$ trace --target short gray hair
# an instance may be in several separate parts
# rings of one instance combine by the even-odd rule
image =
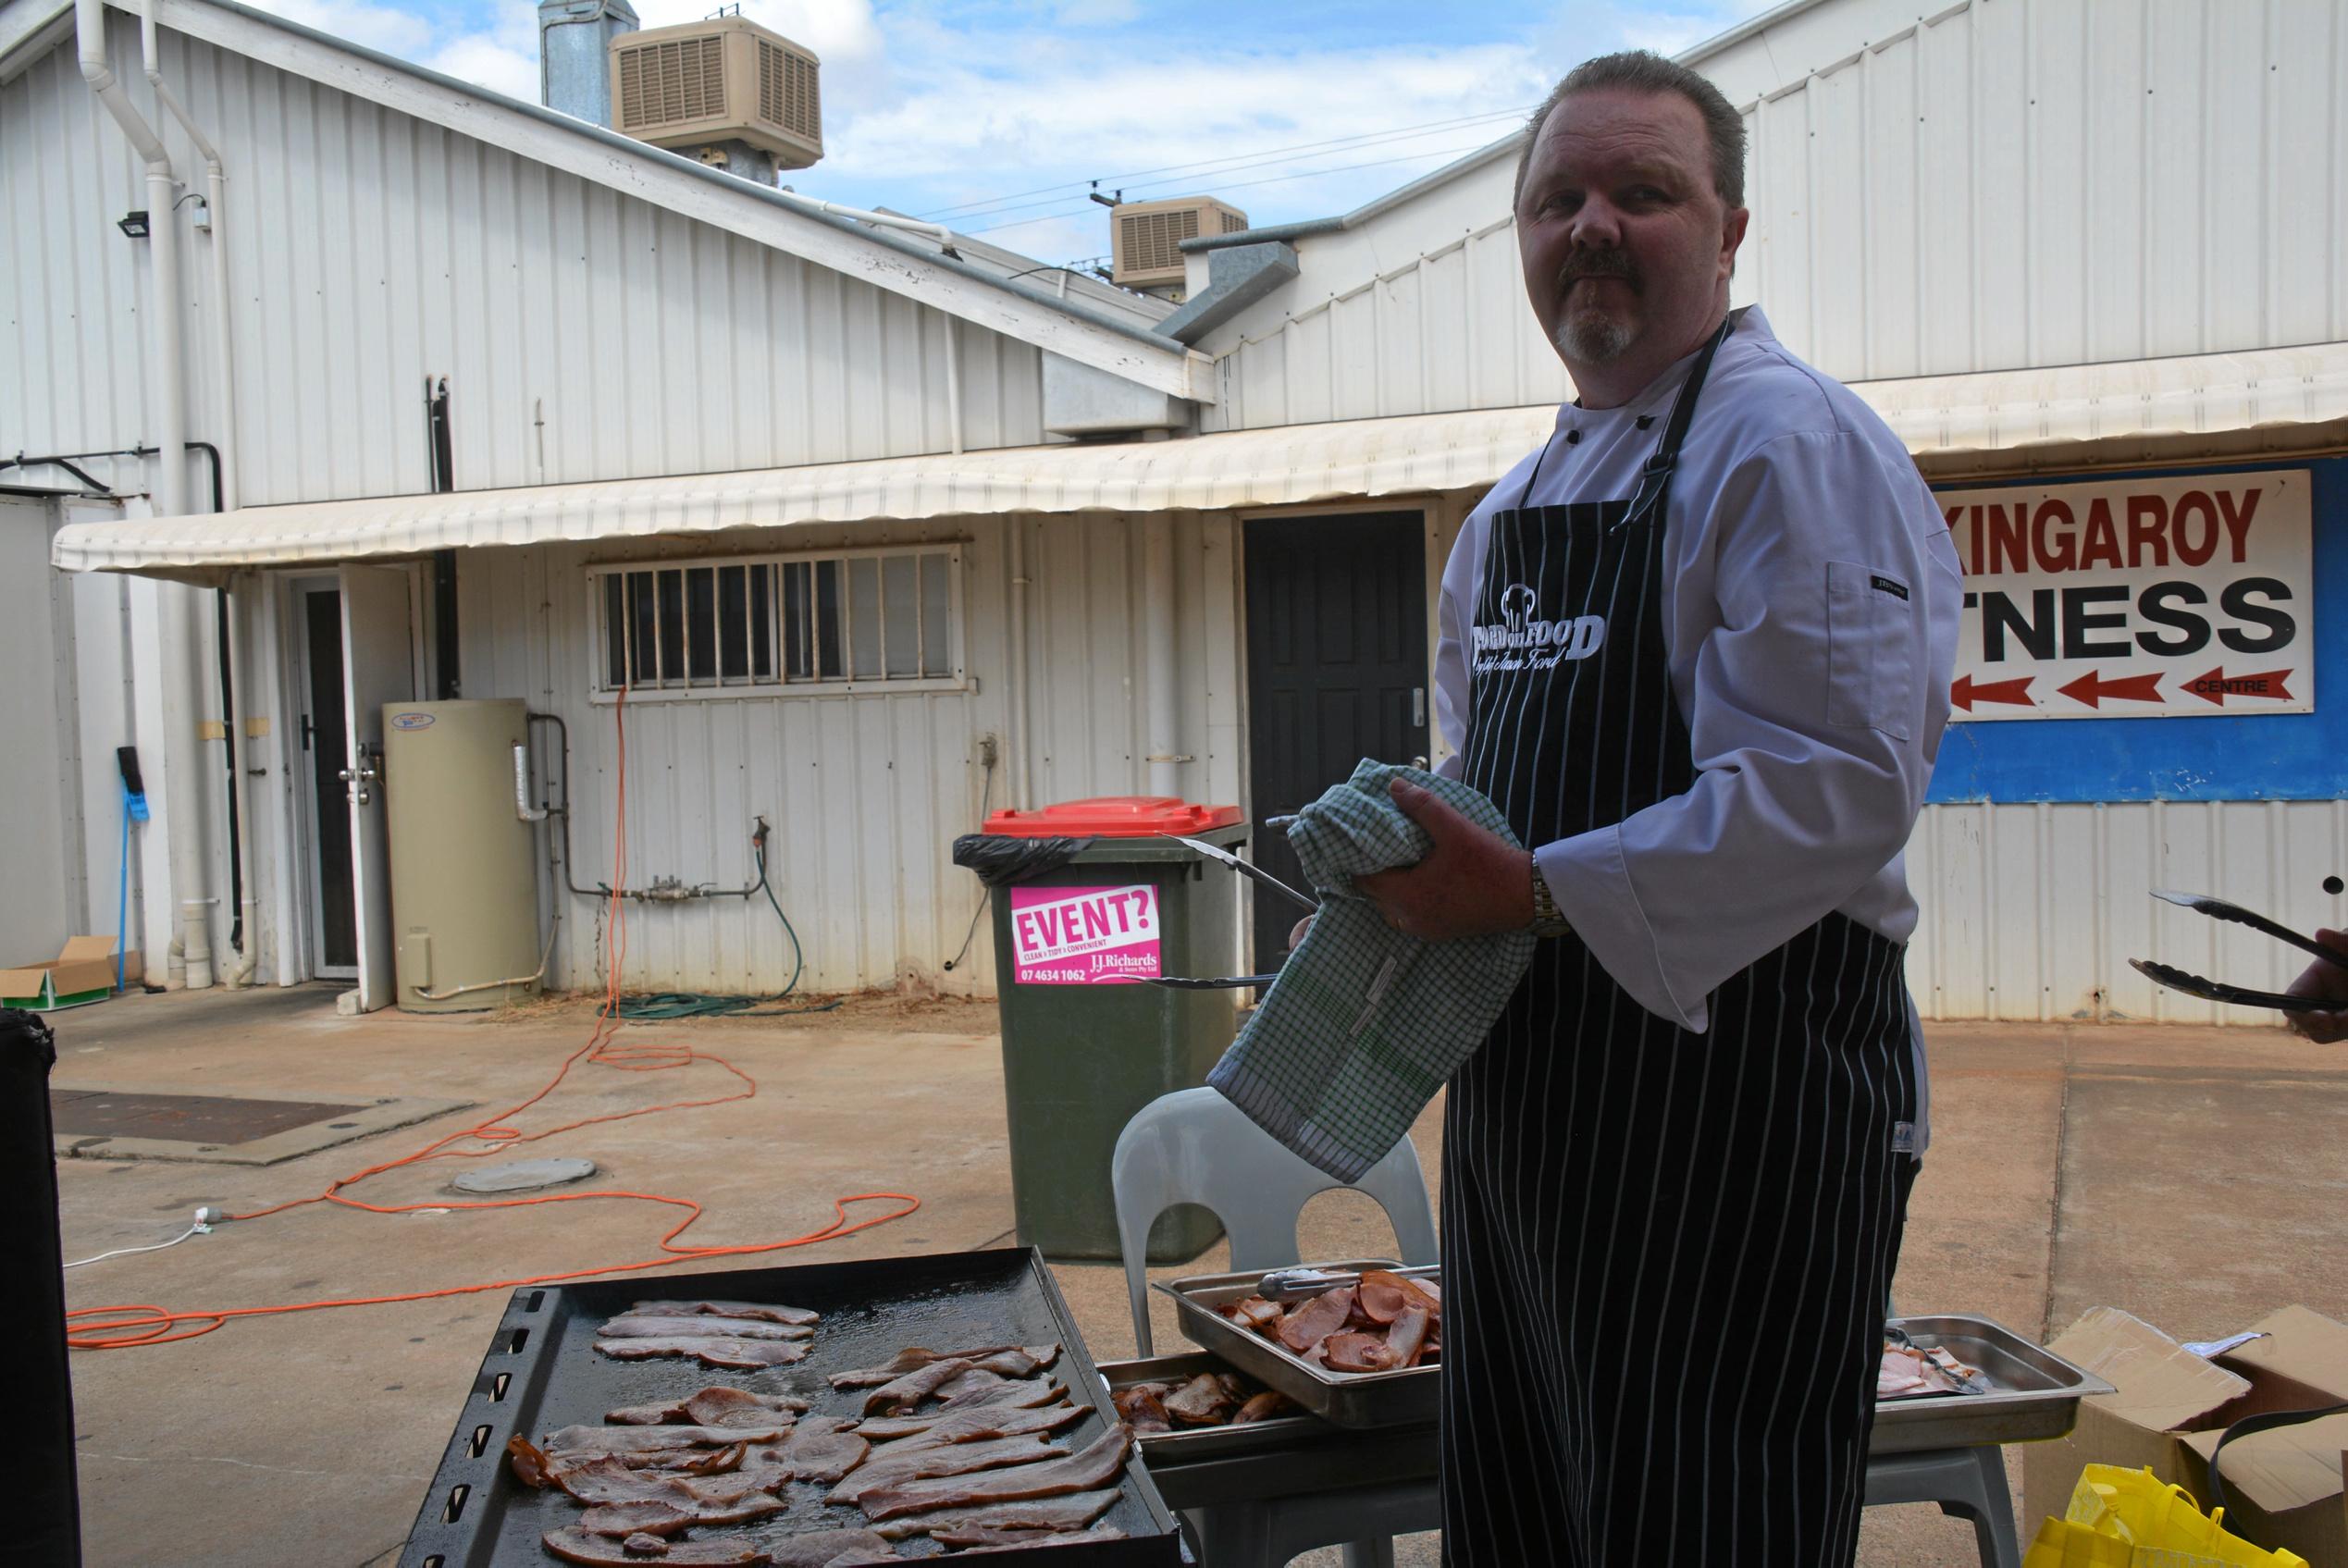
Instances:
[[[1744,172],[1748,139],[1741,116],[1712,81],[1687,67],[1648,51],[1627,51],[1595,57],[1577,67],[1559,82],[1529,119],[1526,139],[1517,163],[1511,204],[1520,198],[1529,159],[1548,117],[1564,99],[1576,93],[1609,89],[1656,94],[1676,93],[1693,104],[1704,123],[1711,152],[1714,190],[1730,210],[1744,206]]]

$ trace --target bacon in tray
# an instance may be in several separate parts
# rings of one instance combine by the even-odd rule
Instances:
[[[1358,1374],[1385,1372],[1434,1364],[1440,1359],[1440,1288],[1379,1269],[1363,1273],[1359,1285],[1339,1287],[1285,1308],[1260,1296],[1250,1296],[1217,1308],[1223,1316],[1298,1356],[1333,1372]]]

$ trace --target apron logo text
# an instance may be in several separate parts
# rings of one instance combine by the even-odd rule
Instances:
[[[1591,614],[1559,621],[1538,618],[1538,596],[1530,586],[1516,583],[1502,592],[1500,603],[1503,623],[1500,625],[1477,624],[1471,628],[1476,673],[1550,669],[1563,661],[1588,659],[1603,645],[1607,626],[1604,617]]]

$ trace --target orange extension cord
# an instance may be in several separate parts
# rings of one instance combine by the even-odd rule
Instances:
[[[685,1209],[687,1215],[660,1240],[661,1254],[643,1260],[397,1294],[179,1313],[146,1304],[83,1308],[68,1313],[68,1344],[77,1350],[107,1350],[168,1343],[210,1333],[235,1318],[258,1317],[325,1309],[422,1301],[657,1268],[679,1259],[758,1255],[835,1239],[909,1216],[921,1206],[920,1198],[899,1192],[871,1192],[834,1199],[835,1220],[821,1229],[782,1241],[731,1246],[684,1245],[677,1241],[704,1213],[700,1203],[673,1195],[621,1191],[588,1191],[479,1202],[378,1205],[344,1195],[344,1190],[378,1174],[438,1158],[479,1158],[579,1128],[666,1111],[719,1105],[755,1097],[757,1081],[721,1056],[682,1044],[618,1044],[614,1040],[625,945],[624,903],[626,845],[624,823],[626,764],[623,688],[613,712],[618,735],[618,802],[613,883],[608,904],[612,943],[603,1006],[589,1038],[535,1094],[473,1127],[450,1134],[412,1154],[346,1175],[315,1195],[229,1217],[246,1222],[322,1202],[380,1215],[446,1209],[492,1209],[609,1199],[642,1201]],[[533,1132],[522,1132],[512,1120],[552,1093],[581,1062],[632,1072],[669,1071],[698,1062],[714,1063],[741,1082],[737,1092],[587,1117]],[[886,1214],[851,1222],[849,1204],[887,1201],[902,1205]],[[482,1147],[450,1148],[466,1139],[478,1140]]]

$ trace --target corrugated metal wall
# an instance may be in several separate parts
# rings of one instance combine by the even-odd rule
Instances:
[[[1791,346],[1846,381],[2164,356],[2348,340],[2348,125],[2336,107],[2348,85],[2348,13],[2333,0],[1982,0],[1872,43],[1761,104],[1747,117],[1752,139],[1746,282]]]
[[[1908,870],[1923,915],[1909,955],[1909,974],[1926,1019],[2107,1019],[2273,1026],[2273,1013],[2206,1003],[2156,986],[2127,966],[2132,957],[2165,962],[2207,977],[2277,991],[2305,968],[2305,956],[2280,943],[2148,897],[2149,889],[2163,888],[2222,895],[2303,932],[2348,926],[2348,899],[2323,894],[2323,876],[2348,872],[2348,802],[2269,802],[1946,805],[1927,807],[1909,846]]]
[[[1846,382],[2348,340],[2348,8],[2329,0],[1977,0],[1869,40],[1748,106],[1749,228],[1734,289],[1738,303],[1759,301],[1794,352]],[[1220,398],[1205,424],[1226,428],[1552,401],[1569,386],[1525,303],[1509,204],[1514,160],[1501,159],[1460,177],[1484,196],[1485,226],[1427,234],[1420,199],[1374,219],[1361,230],[1302,241],[1303,275],[1205,344],[1218,356]],[[1813,35],[1835,18],[1831,6],[1810,14]]]
[[[457,488],[731,470],[948,451],[945,334],[958,331],[968,447],[1025,445],[1043,440],[1038,350],[506,152],[166,31],[166,71],[225,157],[243,499],[250,505],[426,490],[426,377],[450,378]],[[0,449],[41,452],[126,447],[154,438],[143,387],[146,247],[115,229],[123,212],[148,205],[142,166],[80,78],[70,42],[0,90],[0,209],[16,216],[0,238],[0,328],[14,351],[0,357]],[[189,309],[188,434],[218,438],[210,366],[217,319],[206,238],[183,228]],[[109,12],[116,67],[134,100],[154,120],[134,18]],[[203,167],[175,125],[165,136],[200,191]],[[126,465],[115,483],[136,488],[137,468]]]
[[[966,960],[946,975],[979,899],[977,878],[950,863],[951,840],[978,827],[982,803],[1009,804],[1012,753],[1007,529],[1023,528],[1030,586],[1031,803],[1145,791],[1141,527],[1174,528],[1181,736],[1199,761],[1185,767],[1184,795],[1226,803],[1240,799],[1231,520],[1220,515],[1180,514],[1154,524],[1117,517],[992,518],[729,537],[684,549],[590,553],[580,546],[467,551],[461,561],[463,659],[468,697],[518,697],[567,721],[572,744],[575,880],[586,887],[611,878],[619,779],[617,720],[612,705],[589,701],[587,563],[599,561],[962,540],[969,691],[636,703],[625,709],[628,884],[642,887],[660,875],[741,887],[751,879],[750,821],[763,811],[777,831],[770,851],[774,888],[807,949],[807,987],[828,991],[918,982],[954,991],[992,991],[993,953],[984,921]],[[767,905],[725,898],[682,906],[631,906],[625,975],[630,987],[772,993],[791,978],[789,944]],[[558,984],[596,984],[604,960],[598,905],[549,890],[541,904],[562,914],[553,974]],[[1004,770],[988,784],[979,742],[1001,737]]]

